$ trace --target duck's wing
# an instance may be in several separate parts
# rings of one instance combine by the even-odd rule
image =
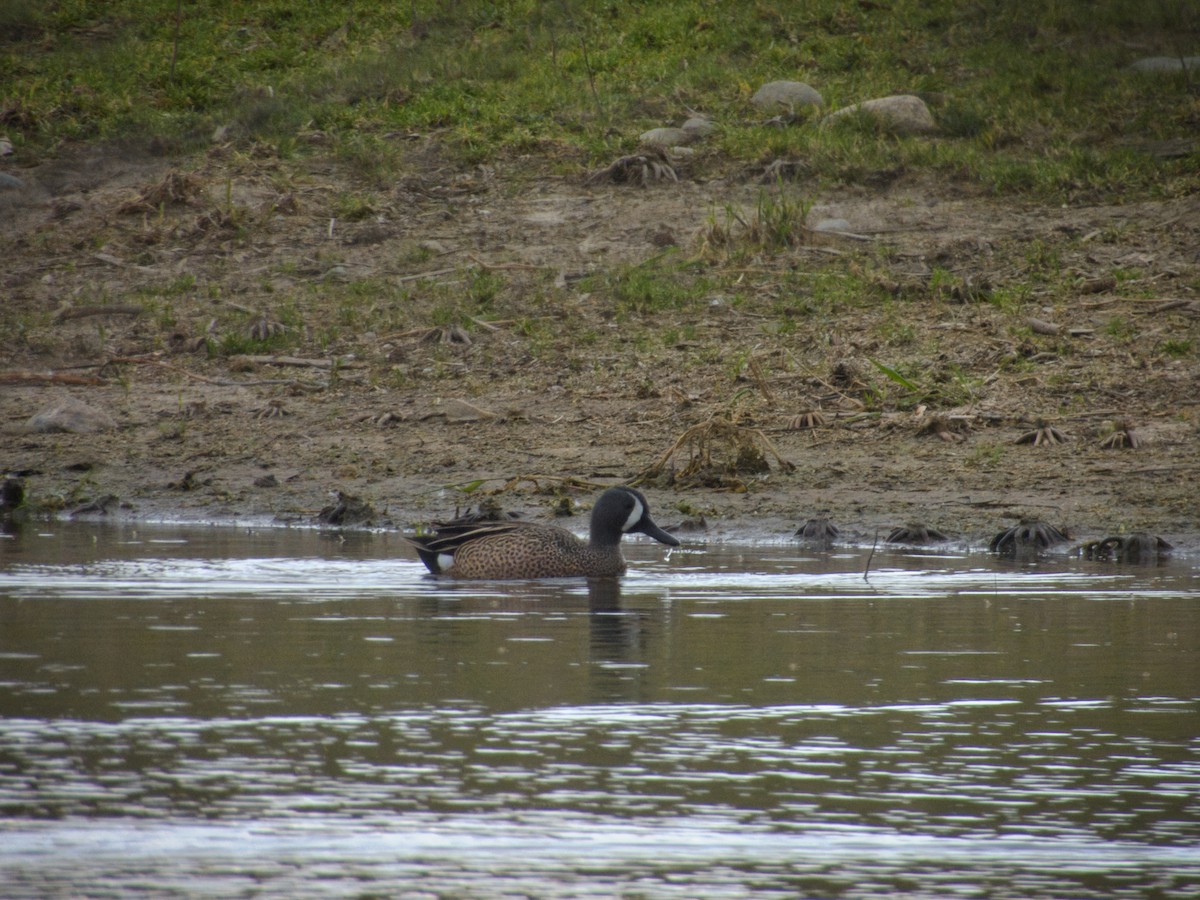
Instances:
[[[453,521],[432,524],[432,530],[426,534],[418,534],[407,539],[413,544],[439,552],[450,552],[467,543],[498,535],[509,534],[530,527],[533,523],[518,521],[499,522],[493,521],[482,521],[474,517],[464,517]]]
[[[496,521],[483,518],[477,514],[457,518],[446,522],[434,522],[427,532],[404,536],[404,540],[415,548],[419,556],[432,573],[439,574],[445,572],[455,553],[465,545],[483,541],[499,536],[512,534],[531,528],[537,528],[536,524],[520,520]]]

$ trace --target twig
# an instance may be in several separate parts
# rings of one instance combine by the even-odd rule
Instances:
[[[538,271],[544,269],[545,266],[531,264],[515,263],[486,263],[473,254],[468,254],[468,259],[481,269],[485,271],[494,270],[521,270]]]
[[[175,78],[176,64],[177,59],[182,15],[182,0],[177,0],[172,50],[169,72],[169,81],[173,82]]]
[[[878,543],[879,531],[880,530],[876,529],[872,546],[867,559],[863,575],[864,581],[869,582],[869,569]]]
[[[104,305],[76,307],[64,305],[54,313],[53,322],[58,323],[70,320],[95,316],[112,315],[121,315],[136,316],[141,315],[144,311],[143,307],[130,305]]]
[[[99,365],[102,369],[106,365],[149,365],[175,372],[191,379],[215,386],[230,387],[241,387],[285,385],[297,387],[304,390],[324,390],[328,385],[311,385],[292,379],[264,379],[249,381],[230,379],[216,379],[198,374],[160,360],[146,357],[114,357]]]
[[[1163,302],[1153,308],[1137,310],[1143,314],[1154,315],[1175,309],[1190,307],[1194,301],[1182,299],[1177,299]]]
[[[368,367],[366,363],[354,361],[349,361],[327,358],[319,358],[315,359],[286,356],[258,355],[241,355],[231,358],[231,362],[235,360],[257,365],[269,365],[318,368],[323,369],[359,369]]]
[[[752,355],[748,361],[748,366],[753,379],[763,396],[769,404],[774,405],[776,400],[771,390],[757,358]]]
[[[596,107],[598,120],[603,120],[604,116],[603,107],[596,88],[594,71],[588,54],[587,41],[584,35],[580,34],[580,42],[581,50],[590,89]]]
[[[396,276],[392,279],[398,283],[435,277],[456,272],[458,268],[447,268],[426,272],[402,276]]]
[[[95,376],[78,375],[64,372],[37,372],[26,370],[15,370],[11,371],[0,372],[0,383],[7,384],[29,384],[104,385],[108,383],[105,379]]]

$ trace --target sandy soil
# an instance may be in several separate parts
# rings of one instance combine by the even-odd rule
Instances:
[[[760,188],[750,173],[690,170],[680,182],[640,188],[485,169],[455,171],[424,145],[412,147],[412,172],[376,197],[366,216],[348,222],[336,212],[361,185],[332,165],[218,151],[186,166],[110,148],[82,148],[18,173],[28,187],[4,193],[0,467],[23,476],[32,505],[63,514],[183,520],[313,523],[340,491],[370,505],[373,524],[405,527],[490,498],[536,517],[588,506],[599,485],[627,481],[666,461],[645,487],[661,525],[704,516],[710,536],[784,537],[823,509],[853,539],[916,520],[976,543],[1025,517],[1048,521],[1079,538],[1146,529],[1193,548],[1200,530],[1198,424],[1200,392],[1200,199],[1052,208],[981,196],[970,187],[898,172],[821,192],[809,219],[844,218],[858,237],[822,235],[779,257],[747,265],[741,303],[714,293],[706,305],[630,319],[582,287],[581,276],[645,260],[672,246],[692,255],[715,209],[752,208]],[[890,299],[875,306],[845,303],[810,317],[806,298],[781,296],[781,272],[832,263],[868,273]],[[506,300],[466,328],[418,326],[392,305],[465,292],[471,267],[503,277]],[[277,329],[284,304],[302,312],[304,335],[289,365],[207,352],[203,344],[240,329]],[[869,359],[896,361],[898,332],[934,383],[972,382],[961,403],[912,405]],[[116,427],[90,434],[34,432],[27,420],[69,395],[109,414]],[[1070,296],[1048,289],[1017,310],[986,301],[987,290],[1029,282],[1046,258],[1072,278]],[[1020,444],[1042,416],[1065,440]],[[1103,445],[1125,425],[1139,438],[1137,448]],[[446,488],[484,480],[473,495]],[[375,288],[356,298],[352,286],[365,279]],[[144,310],[82,313],[118,304]]]

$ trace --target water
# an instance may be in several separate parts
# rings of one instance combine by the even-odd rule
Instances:
[[[864,581],[865,549],[817,555],[788,542],[690,547],[670,554],[648,541],[630,545],[631,574],[617,582],[443,583],[427,577],[393,534],[332,536],[306,531],[54,525],[0,539],[0,887],[3,897],[775,897],[1186,897],[1200,889],[1200,604],[1193,558],[1158,567],[1126,567],[1061,558],[1023,567],[977,554],[915,555],[876,551]]]

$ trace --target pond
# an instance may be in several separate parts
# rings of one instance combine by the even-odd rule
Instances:
[[[970,897],[1189,897],[1200,885],[1200,607],[1194,559],[1141,568],[1057,556],[1023,565],[972,552],[810,551],[792,542],[690,543],[673,552],[645,540],[625,543],[631,572],[622,580],[450,583],[430,578],[396,534],[58,523],[29,526],[0,540],[0,877],[5,897],[616,897],[645,898],[947,895]]]

